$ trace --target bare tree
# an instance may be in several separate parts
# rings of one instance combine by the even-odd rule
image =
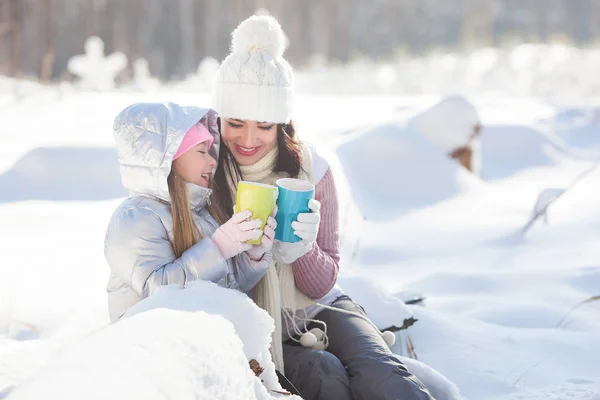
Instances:
[[[53,65],[55,56],[54,47],[53,16],[52,0],[42,0],[42,12],[43,24],[40,25],[40,43],[44,43],[44,50],[42,58],[42,62],[40,76],[41,82],[48,82],[51,78]]]
[[[493,30],[493,12],[492,3],[488,1],[483,2],[476,0],[462,0],[462,43],[470,45],[490,45],[493,39],[492,28]]]
[[[9,60],[9,65],[8,72],[10,77],[20,77],[22,74],[21,51],[21,44],[23,24],[25,13],[24,1],[19,0],[1,0],[0,5],[0,9],[7,17],[1,19],[0,32],[4,37],[8,36],[10,41]]]
[[[0,72],[14,76],[37,74],[44,81],[63,75],[69,58],[83,51],[85,39],[94,34],[104,40],[107,52],[122,50],[131,61],[141,57],[148,59],[152,73],[163,78],[181,77],[196,70],[201,59],[207,56],[223,59],[228,52],[231,32],[237,24],[260,8],[266,9],[279,20],[290,42],[285,56],[297,67],[305,65],[315,53],[327,60],[349,61],[355,55],[377,59],[392,57],[398,51],[421,53],[440,47],[499,45],[508,38],[546,42],[565,39],[584,45],[600,40],[600,1],[590,0],[301,0],[0,0]]]
[[[196,55],[195,24],[193,11],[194,7],[194,0],[179,0],[179,20],[181,51],[177,74],[183,77],[189,71],[194,69],[198,65],[196,61]]]

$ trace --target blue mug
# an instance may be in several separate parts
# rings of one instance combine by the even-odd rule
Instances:
[[[275,235],[275,239],[284,242],[292,243],[298,242],[302,239],[295,234],[291,224],[297,220],[298,214],[311,212],[308,206],[309,201],[313,198],[315,189],[314,185],[304,180],[292,178],[283,178],[276,181],[279,194],[277,201],[278,209],[276,216],[277,226]]]

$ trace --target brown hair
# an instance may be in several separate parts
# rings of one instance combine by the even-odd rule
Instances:
[[[236,183],[243,179],[239,166],[233,157],[232,153],[223,141],[221,142],[217,169],[214,178],[212,200],[209,209],[212,216],[221,224],[225,223],[232,215],[235,201],[229,187],[228,180]],[[301,170],[301,148],[296,136],[296,132],[293,120],[286,124],[277,124],[277,137],[278,155],[274,169],[274,172],[282,172],[286,173],[291,177],[298,177]],[[220,117],[217,124],[220,130]]]
[[[171,170],[167,180],[169,193],[171,201],[171,211],[173,223],[173,238],[172,243],[173,251],[178,259],[183,253],[201,239],[201,234],[193,219],[189,201],[189,196],[186,183],[175,175],[175,171]]]

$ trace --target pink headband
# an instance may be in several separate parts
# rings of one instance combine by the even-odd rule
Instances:
[[[191,149],[195,146],[205,141],[208,141],[208,147],[210,148],[214,140],[213,136],[208,130],[202,122],[191,127],[186,133],[178,150],[173,159],[173,161]]]

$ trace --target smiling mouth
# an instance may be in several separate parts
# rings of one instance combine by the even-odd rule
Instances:
[[[236,145],[236,148],[237,152],[243,156],[250,156],[254,155],[259,151],[260,147],[261,146],[249,148],[238,145]]]
[[[205,180],[207,184],[210,182],[210,178],[212,174],[202,174],[201,177]]]

